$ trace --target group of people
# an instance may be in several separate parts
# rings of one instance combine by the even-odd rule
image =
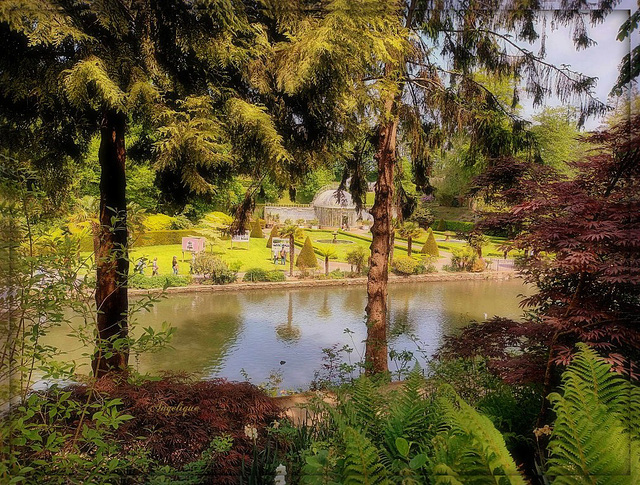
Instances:
[[[139,258],[136,263],[134,270],[134,273],[139,273],[137,274],[143,275],[147,265],[147,260],[144,258]],[[157,260],[157,257],[154,257],[152,264],[152,276],[157,276],[158,274],[159,268]],[[177,276],[179,268],[177,256],[173,256],[172,265],[173,274]]]
[[[280,264],[285,265],[286,263],[286,251],[283,247],[280,251],[274,251],[273,254],[273,263],[276,264]]]

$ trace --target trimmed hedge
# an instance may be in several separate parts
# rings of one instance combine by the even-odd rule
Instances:
[[[267,270],[260,268],[249,268],[243,278],[243,282],[276,282],[285,281],[286,277],[283,271],[277,270]]]
[[[438,258],[439,258],[439,250],[433,232],[430,227],[427,232],[427,238],[421,249],[421,254],[424,254]]]
[[[191,282],[192,278],[190,276],[168,275],[147,276],[138,274],[129,275],[128,282],[128,288],[147,289],[171,287],[181,287],[188,286]]]
[[[448,221],[441,220],[432,225],[431,228],[435,230],[441,231],[466,232],[471,232],[474,228],[474,223],[470,222],[456,221]],[[445,229],[441,229],[442,225],[443,221]]]
[[[318,266],[317,258],[310,238],[308,235],[307,237],[301,251],[298,256],[296,260],[296,266],[299,268],[317,268]]]
[[[252,228],[250,233],[250,237],[253,238],[264,238],[264,235],[259,220],[257,220],[252,224]]]
[[[269,238],[266,245],[267,248],[272,248],[272,241],[274,237],[279,237],[279,226],[276,224],[272,227]]]

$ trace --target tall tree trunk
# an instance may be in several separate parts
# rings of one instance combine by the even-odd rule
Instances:
[[[112,110],[104,110],[100,129],[101,139],[98,157],[101,169],[100,192],[99,235],[99,245],[96,253],[97,277],[95,297],[98,311],[97,318],[97,348],[93,357],[92,364],[94,375],[99,377],[110,371],[121,371],[127,369],[129,353],[126,347],[114,346],[115,340],[128,337],[127,312],[128,308],[127,278],[129,270],[126,210],[126,189],[125,166],[126,156],[124,136],[125,130],[125,116]]]
[[[295,240],[294,236],[290,236],[290,276],[293,277],[294,265],[294,257],[295,245],[294,247]]]
[[[391,118],[378,128],[378,145],[376,155],[378,174],[375,191],[375,202],[371,212],[373,217],[371,252],[369,263],[370,267],[368,275],[367,289],[368,303],[366,307],[367,319],[367,337],[365,345],[365,361],[366,371],[368,375],[388,372],[387,351],[387,289],[390,246],[391,220],[391,211],[393,196],[393,172],[395,163],[396,141],[398,122],[395,116],[395,109],[396,101],[392,99],[385,102],[385,114]]]
[[[412,238],[410,235],[407,239],[407,249],[408,257],[411,257],[412,253]]]
[[[325,257],[325,275],[328,275],[329,273],[329,257]]]

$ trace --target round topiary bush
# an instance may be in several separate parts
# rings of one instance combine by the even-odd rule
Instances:
[[[304,244],[302,249],[297,258],[296,263],[297,268],[306,268],[306,269],[318,267],[317,257],[316,257],[310,237],[307,236]]]
[[[421,250],[421,254],[428,255],[439,259],[439,249],[436,242],[433,232],[430,227],[427,232],[427,238]]]

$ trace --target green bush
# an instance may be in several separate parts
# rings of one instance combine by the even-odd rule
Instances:
[[[355,266],[357,274],[361,274],[367,260],[368,252],[364,247],[360,246],[356,246],[356,247],[347,251],[346,258],[347,261],[350,265]]]
[[[317,260],[311,240],[309,236],[307,237],[301,251],[298,256],[296,260],[296,266],[299,268],[317,268],[318,264]]]
[[[183,287],[189,285],[191,282],[191,276],[167,275],[146,276],[138,274],[134,274],[129,276],[128,283],[129,288],[146,289],[172,287]]]
[[[259,220],[256,220],[252,225],[252,227],[250,235],[251,238],[264,238],[264,235],[261,228]]]
[[[469,246],[464,246],[466,247],[452,249],[451,264],[444,269],[455,272],[468,271],[472,271],[477,258],[477,251]]]
[[[425,254],[439,259],[439,251],[433,232],[430,227],[427,232],[427,238],[421,250],[421,254]]]
[[[277,270],[271,270],[271,271],[260,268],[252,268],[248,269],[243,278],[243,281],[248,282],[274,282],[285,281],[286,279],[284,272]]]
[[[159,213],[157,214],[151,214],[145,217],[142,223],[144,227],[147,231],[157,231],[168,230],[173,229],[172,225],[174,221],[174,218],[165,214]]]
[[[162,245],[182,244],[182,237],[196,236],[199,234],[192,229],[182,229],[180,230],[152,231],[141,234],[134,243],[134,246],[139,247]]]
[[[392,271],[396,274],[402,275],[423,274],[427,272],[427,269],[423,261],[419,261],[410,257],[406,256],[400,256],[393,259],[392,267]]]
[[[237,273],[231,270],[225,262],[213,255],[202,252],[196,256],[193,267],[194,273],[203,275],[205,280],[211,281],[214,284],[226,284],[235,282],[237,278]]]
[[[431,226],[433,230],[442,231],[446,231],[461,232],[466,233],[470,232],[475,228],[474,223],[470,222],[456,221],[446,221],[442,219]]]
[[[279,227],[276,223],[272,228],[270,234],[266,247],[268,248],[272,248],[272,241],[274,237],[276,238],[280,236]]]

